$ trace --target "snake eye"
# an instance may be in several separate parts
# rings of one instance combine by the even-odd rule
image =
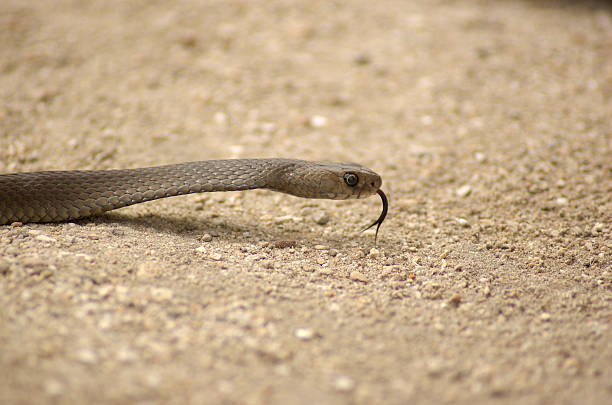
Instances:
[[[357,184],[359,180],[357,175],[353,173],[345,173],[344,176],[344,180],[347,185],[352,187],[356,185],[358,185]]]

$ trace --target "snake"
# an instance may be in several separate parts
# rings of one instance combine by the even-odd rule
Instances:
[[[363,198],[376,194],[382,198],[383,208],[379,218],[363,231],[377,225],[375,239],[388,211],[388,200],[381,189],[382,179],[377,173],[363,166],[353,163],[317,162],[293,159],[273,158],[241,159],[209,160],[141,168],[106,170],[62,170],[0,174],[0,225],[19,223],[40,223],[70,221],[97,215],[110,210],[157,199],[193,193],[266,189],[305,198],[342,200]]]

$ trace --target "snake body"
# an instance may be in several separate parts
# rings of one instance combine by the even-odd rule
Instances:
[[[17,173],[0,175],[0,224],[39,222],[54,222],[71,220],[86,217],[122,207],[162,198],[193,193],[244,190],[263,188],[307,198],[345,199],[366,197],[378,192],[386,203],[380,188],[382,181],[378,174],[360,165],[349,163],[312,162],[292,159],[232,159],[228,160],[212,160],[134,169],[109,170],[52,171]],[[376,223],[382,223],[384,215]]]

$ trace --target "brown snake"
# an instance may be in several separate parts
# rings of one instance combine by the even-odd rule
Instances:
[[[377,224],[376,235],[386,215],[388,204],[386,197],[380,188],[382,181],[378,174],[360,165],[349,163],[312,162],[292,159],[232,159],[192,162],[163,166],[122,170],[52,171],[16,173],[0,175],[0,224],[39,222],[57,222],[82,218],[119,208],[152,200],[191,193],[245,190],[263,188],[307,198],[344,199],[363,198],[378,193],[383,200],[383,210],[379,218],[369,228]]]

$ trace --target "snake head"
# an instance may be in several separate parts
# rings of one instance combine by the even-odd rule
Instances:
[[[381,186],[382,182],[381,178],[378,174],[363,166],[353,163],[310,162],[286,160],[283,168],[275,173],[267,188],[305,198],[333,199],[338,200],[365,198],[377,193]]]

